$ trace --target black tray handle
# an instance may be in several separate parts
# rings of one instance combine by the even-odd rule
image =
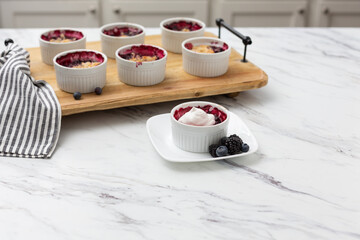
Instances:
[[[225,23],[223,19],[219,18],[217,19],[216,20],[216,24],[218,27],[218,37],[221,38],[221,28],[222,26],[231,32],[235,35],[239,37],[242,41],[244,45],[244,52],[242,62],[249,62],[246,60],[247,46],[252,44],[252,41],[250,37],[249,36],[245,36],[239,32],[229,25]]]

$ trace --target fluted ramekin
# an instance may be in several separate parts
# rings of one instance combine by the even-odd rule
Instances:
[[[216,38],[206,37],[200,37],[198,38],[192,38],[187,40],[182,43],[182,49],[183,67],[184,71],[192,75],[203,77],[215,77],[220,76],[226,73],[228,69],[229,59],[231,51],[231,48],[228,43]],[[190,43],[194,45],[205,44],[213,45],[215,41],[216,44],[225,44],[229,47],[225,51],[216,53],[198,53],[188,49],[185,46],[185,44]]]
[[[182,49],[181,45],[183,41],[187,39],[196,37],[200,37],[204,35],[206,24],[201,21],[196,19],[183,17],[178,17],[176,18],[171,18],[163,20],[160,24],[161,32],[162,43],[162,47],[171,52],[176,53],[182,53]],[[179,21],[183,21],[195,22],[198,23],[201,27],[201,29],[194,31],[187,32],[177,31],[171,30],[164,27],[164,25]]]
[[[64,91],[72,93],[76,92],[87,93],[94,92],[95,88],[98,87],[103,88],[106,83],[106,73],[107,59],[106,55],[100,52],[94,50],[82,49],[76,49],[74,50],[67,51],[57,54],[53,59],[54,66],[56,74],[56,78],[58,87]],[[70,53],[83,52],[83,51],[92,52],[99,54],[103,57],[104,61],[100,64],[96,66],[88,68],[72,68],[63,66],[56,62],[59,57],[64,56]]]
[[[116,58],[118,74],[120,81],[126,84],[137,86],[148,86],[157,84],[163,81],[165,77],[166,63],[167,59],[167,55],[168,55],[166,50],[157,46],[147,44],[144,46],[151,46],[159,49],[164,52],[164,57],[155,61],[143,62],[138,63],[133,61],[126,60],[119,56],[119,53],[128,49],[134,46],[139,46],[143,44],[133,44],[129,45],[119,48],[116,52]]]
[[[115,53],[120,47],[131,44],[143,44],[145,39],[145,30],[143,26],[137,24],[131,23],[121,22],[117,22],[119,23],[113,23],[102,26],[100,30],[101,40],[101,44],[102,52],[107,55],[107,57],[111,58],[115,58]],[[142,30],[142,33],[138,34],[139,35],[124,37],[110,36],[103,33],[104,30],[110,29],[115,27],[134,27]]]
[[[210,145],[213,144],[218,143],[221,138],[227,135],[227,131],[229,122],[229,113],[227,109],[220,105],[215,103],[202,101],[192,101],[183,103],[176,106],[171,110],[171,121],[172,135],[173,143],[178,147],[183,150],[191,152],[207,152]],[[181,108],[203,106],[207,106],[205,105],[209,105],[217,108],[225,113],[227,117],[224,121],[218,124],[210,126],[197,126],[189,125],[182,123],[175,119],[174,115],[175,111]]]
[[[44,63],[49,65],[53,65],[53,58],[58,54],[62,52],[74,49],[85,49],[86,47],[86,38],[85,33],[81,31],[76,29],[68,28],[58,28],[43,33],[39,36],[39,40],[42,59]],[[49,33],[50,32],[55,31],[57,30],[67,30],[81,32],[83,36],[82,38],[74,41],[64,43],[60,43],[47,41],[42,39],[41,36]]]

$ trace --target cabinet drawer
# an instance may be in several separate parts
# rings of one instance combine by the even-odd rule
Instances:
[[[221,1],[214,5],[212,23],[216,17],[220,17],[233,26],[240,27],[301,27],[306,25],[307,1]]]
[[[114,22],[128,22],[137,23],[147,27],[159,27],[160,22],[166,18],[175,17],[191,17],[207,22],[208,14],[208,4],[207,0],[187,1],[136,1],[108,0],[103,2],[103,24]]]
[[[323,27],[360,27],[360,2],[340,1],[342,2],[325,2],[321,3],[318,9],[317,20],[318,26]]]
[[[83,1],[0,1],[1,7],[0,6],[1,12],[0,16],[2,24],[2,27],[11,28],[40,27],[44,27],[48,28],[55,27],[95,27],[99,26],[99,4],[97,0],[85,0]]]

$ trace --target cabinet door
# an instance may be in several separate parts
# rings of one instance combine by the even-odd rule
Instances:
[[[99,19],[98,10],[99,8],[97,0],[85,0],[81,1],[0,1],[1,7],[1,12],[0,16],[2,24],[2,27],[11,28],[40,27],[44,27],[48,28],[55,27],[95,27],[99,26]]]
[[[130,0],[126,1],[120,0],[107,0],[103,2],[103,24],[114,22],[128,22],[137,23],[147,27],[159,27],[160,22],[166,18],[175,17],[191,17],[207,22],[208,12],[208,4],[206,0],[184,1],[151,1],[145,0],[141,1],[135,0]]]
[[[318,26],[323,27],[360,27],[360,1],[354,2],[338,1],[336,2],[325,2],[321,3],[318,9]]]
[[[220,17],[222,18],[231,25],[235,27],[302,27],[306,25],[307,1],[235,1],[228,1],[221,1],[214,7],[213,14],[213,18],[217,18]],[[211,20],[214,22],[214,19]]]

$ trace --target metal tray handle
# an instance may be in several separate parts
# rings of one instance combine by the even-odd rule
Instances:
[[[218,27],[218,37],[221,38],[221,27],[223,27],[225,28],[241,39],[244,45],[244,52],[242,62],[249,62],[246,60],[247,46],[252,44],[252,41],[250,37],[249,36],[245,36],[236,30],[232,27],[230,25],[226,24],[224,20],[220,18],[219,18],[217,19],[216,20],[216,24]]]

